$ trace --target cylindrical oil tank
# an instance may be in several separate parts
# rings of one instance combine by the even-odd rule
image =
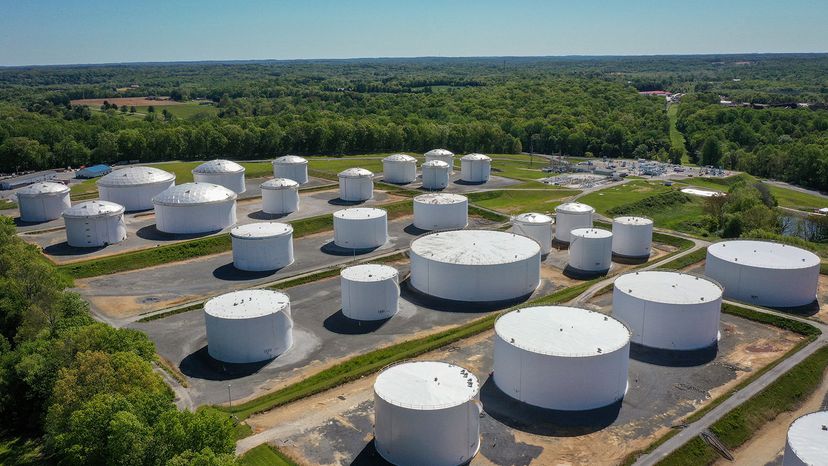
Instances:
[[[373,173],[367,169],[359,168],[350,168],[343,171],[338,174],[340,199],[344,201],[355,202],[367,201],[373,197]]]
[[[612,230],[613,235],[612,246],[612,251],[616,256],[631,258],[644,258],[649,257],[651,251],[653,231],[653,222],[650,218],[630,216],[617,217],[613,219]]]
[[[370,321],[387,319],[395,315],[398,310],[398,304],[400,293],[398,282],[398,272],[394,267],[376,264],[365,264],[345,268],[341,272],[341,301],[342,311],[345,316],[352,319]]]
[[[196,167],[192,172],[195,182],[202,182],[215,184],[231,190],[238,194],[240,194],[246,191],[245,176],[245,168],[241,165],[235,162],[222,159],[211,160]]]
[[[387,214],[384,209],[374,208],[350,208],[337,211],[333,215],[334,225],[335,245],[343,248],[356,249],[367,249],[379,247],[385,244],[388,240],[387,219]]]
[[[449,174],[454,173],[454,153],[446,149],[432,149],[424,154],[426,163],[432,161],[440,161],[444,162],[448,165],[449,169]]]
[[[422,230],[440,230],[465,228],[468,223],[468,198],[462,195],[446,193],[430,193],[417,196],[413,200],[414,226]]]
[[[294,263],[293,236],[293,227],[288,224],[273,222],[264,222],[242,225],[234,228],[230,231],[232,243],[233,263],[237,269],[247,271],[266,271],[280,269]]]
[[[66,229],[67,243],[73,247],[101,247],[121,242],[126,238],[126,228],[124,220],[124,207],[118,204],[106,201],[87,201],[75,205],[63,211],[63,215]]]
[[[398,184],[407,184],[415,181],[417,176],[416,162],[416,158],[405,154],[393,154],[383,159],[383,181]]]
[[[299,188],[299,183],[291,179],[285,178],[275,178],[266,181],[261,184],[262,204],[262,212],[269,214],[286,214],[298,211],[300,203]]]
[[[536,289],[540,282],[540,246],[534,240],[508,232],[484,230],[454,230],[430,234],[416,239],[412,242],[410,251],[411,285],[422,293],[439,298],[458,301],[476,302],[510,300],[528,295]]]
[[[788,429],[787,438],[783,459],[783,466],[828,466],[828,411],[821,411],[804,415],[795,420]]]
[[[722,301],[722,289],[720,285],[704,277],[675,271],[654,270],[626,273],[614,281],[612,307],[613,316],[626,324],[631,329],[633,342],[648,347],[672,350],[694,350],[708,347],[716,343],[719,337],[720,312]]]
[[[289,297],[281,292],[257,289],[236,291],[221,295],[208,300],[204,306],[204,314],[208,344],[207,349],[210,356],[217,360],[228,363],[251,363],[273,359],[287,351],[293,344],[293,325]]]
[[[539,243],[542,255],[548,254],[551,250],[552,237],[553,235],[552,230],[553,218],[547,215],[539,213],[524,213],[516,216],[512,219],[512,226],[511,231],[516,234],[522,235],[532,239]]]
[[[16,192],[20,214],[20,219],[25,222],[45,222],[59,218],[64,210],[71,207],[69,187],[61,183],[47,182],[39,182],[21,189]]]
[[[461,159],[461,180],[470,183],[484,183],[488,181],[490,177],[491,165],[491,158],[485,155],[477,153],[464,155]]]
[[[153,200],[155,206],[156,228],[162,232],[174,234],[197,234],[222,230],[236,223],[236,193],[224,187],[209,183],[192,182],[174,186],[157,195]]]
[[[153,198],[175,184],[175,175],[166,171],[151,167],[141,166],[135,166],[116,170],[100,178],[97,183],[100,199],[122,205],[126,211],[133,211],[148,210],[153,208]]]
[[[301,185],[308,183],[308,161],[302,157],[294,155],[286,155],[276,159],[272,162],[274,177],[279,178],[286,178],[295,181]]]
[[[495,324],[494,365],[494,382],[505,394],[520,401],[543,408],[570,411],[583,411],[607,406],[623,398],[627,388],[630,341],[630,331],[618,320],[597,312],[577,308],[557,306],[539,306],[515,310],[499,317]]]
[[[377,378],[374,384],[374,433],[376,450],[386,461],[399,466],[454,466],[467,463],[477,454],[480,444],[479,427],[481,408],[477,399],[479,385],[477,377],[464,368],[443,362],[418,361],[398,364],[385,369]]]
[[[577,272],[592,273],[604,273],[610,269],[612,257],[612,241],[613,233],[606,230],[594,228],[581,228],[570,231],[569,258],[568,266]]]
[[[556,207],[556,224],[555,239],[560,242],[565,243],[570,243],[570,234],[572,230],[580,228],[591,228],[593,225],[593,215],[595,211],[592,207],[585,204],[574,202],[567,202]]]
[[[772,242],[748,240],[731,240],[717,243],[708,247],[704,274],[720,283],[724,288],[724,297],[761,306],[782,307],[796,307],[811,304],[816,298],[820,269],[820,260],[818,256],[806,250],[793,246]]]
[[[424,189],[437,190],[446,188],[448,185],[450,177],[450,166],[441,160],[434,160],[426,162],[422,166],[422,186]]]

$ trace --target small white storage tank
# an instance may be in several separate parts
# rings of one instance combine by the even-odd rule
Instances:
[[[572,411],[591,410],[609,405],[623,398],[627,390],[630,333],[624,324],[613,318],[597,312],[572,307],[554,306],[539,306],[515,310],[499,317],[495,324],[494,363],[494,382],[506,395],[534,406],[549,409]]]
[[[828,466],[828,411],[821,411],[801,416],[789,426],[783,460],[783,466]]]
[[[335,246],[352,249],[367,249],[379,247],[385,244],[388,240],[387,219],[387,214],[384,209],[374,208],[350,208],[337,211],[333,214],[334,223]]]
[[[434,149],[425,153],[425,162],[436,161],[440,161],[444,162],[448,165],[450,173],[454,173],[454,153],[446,149]]]
[[[68,244],[73,247],[101,247],[121,242],[126,238],[126,228],[124,220],[124,207],[115,203],[104,201],[87,201],[75,205],[63,211],[62,215],[64,219]]]
[[[422,164],[422,187],[425,189],[437,190],[446,188],[448,185],[450,177],[450,166],[444,162],[439,160],[433,160]]]
[[[126,211],[133,211],[148,210],[153,208],[152,198],[175,184],[175,175],[166,171],[151,167],[141,166],[136,166],[116,170],[102,177],[96,182],[101,200],[109,201],[122,205]]]
[[[704,273],[724,286],[724,297],[757,305],[779,307],[795,307],[810,304],[816,299],[820,269],[820,260],[818,256],[806,250],[792,246],[773,242],[748,240],[730,240],[708,246]]]
[[[422,230],[440,230],[465,228],[468,223],[468,198],[462,195],[446,193],[431,193],[415,196],[413,202],[414,226]]]
[[[304,184],[308,182],[308,161],[302,157],[294,155],[286,155],[276,159],[272,162],[274,177],[279,178],[285,178],[293,180],[300,184]]]
[[[285,178],[275,178],[266,181],[260,185],[262,197],[262,209],[264,213],[271,214],[286,214],[298,211],[300,203],[299,188],[299,183],[291,179]]]
[[[204,313],[208,345],[208,354],[214,359],[229,363],[251,363],[273,359],[288,350],[293,344],[293,325],[289,297],[281,292],[266,290],[243,290],[232,292],[215,297],[207,301],[204,306]]]
[[[393,154],[383,159],[383,181],[398,184],[407,184],[415,181],[417,176],[416,162],[416,158],[405,154]]]
[[[422,293],[443,299],[472,302],[497,301],[515,299],[532,293],[540,283],[540,247],[537,242],[523,236],[500,231],[480,230],[454,230],[430,234],[416,239],[412,242],[410,251],[411,285]]]
[[[571,236],[569,248],[569,260],[568,265],[576,271],[590,273],[604,273],[610,269],[612,257],[612,243],[613,233],[606,230],[594,228],[581,228],[570,231]]]
[[[377,378],[374,384],[375,444],[376,450],[386,461],[399,466],[454,466],[467,463],[477,454],[480,445],[479,424],[481,408],[476,398],[479,391],[478,379],[465,368],[442,362],[418,361],[398,364],[385,369]]]
[[[246,191],[245,176],[245,168],[241,165],[235,162],[222,159],[217,159],[201,164],[191,171],[195,182],[202,182],[211,183],[222,186],[235,192],[240,194]]]
[[[70,188],[64,184],[51,182],[39,182],[21,189],[16,192],[20,214],[20,219],[25,222],[45,222],[59,218],[64,210],[71,207],[70,194]]]
[[[156,228],[162,232],[174,234],[194,234],[218,231],[231,226],[236,223],[236,193],[224,187],[209,183],[200,183],[194,182],[174,186],[157,195],[153,200],[155,206]]]
[[[359,168],[350,168],[343,171],[338,174],[340,199],[344,201],[354,202],[367,201],[373,197],[373,173],[367,169]]]
[[[516,234],[522,235],[532,239],[539,243],[542,256],[547,254],[551,251],[552,235],[552,226],[553,220],[550,216],[539,213],[525,213],[515,216],[512,220],[512,226],[511,231]]]
[[[461,174],[460,179],[466,182],[473,183],[484,183],[489,180],[491,168],[491,158],[485,155],[477,153],[464,155],[461,159]]]
[[[722,296],[722,288],[716,283],[704,277],[673,271],[652,270],[628,273],[617,278],[614,283],[612,306],[612,315],[625,323],[632,332],[632,341],[648,347],[672,350],[694,350],[708,347],[718,342]]]
[[[376,264],[365,264],[345,268],[341,272],[341,301],[342,311],[345,316],[352,319],[370,321],[388,319],[397,313],[400,290],[398,283],[398,272],[394,267]]]
[[[556,207],[556,228],[555,239],[560,242],[565,243],[570,243],[570,231],[581,228],[591,228],[593,225],[593,215],[595,211],[592,207],[585,204],[574,202],[567,202]]]
[[[233,263],[237,269],[247,271],[266,271],[280,269],[294,263],[293,236],[293,227],[288,224],[273,222],[264,222],[243,225],[233,228],[230,233],[232,244]]]
[[[613,219],[612,230],[613,235],[612,246],[612,251],[616,256],[631,258],[648,258],[651,252],[653,231],[653,222],[650,218],[630,216],[624,216]]]

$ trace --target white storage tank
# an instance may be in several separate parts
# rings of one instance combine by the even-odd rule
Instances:
[[[136,166],[116,170],[100,178],[97,183],[100,199],[122,205],[126,211],[133,211],[148,210],[153,208],[153,198],[175,184],[175,175],[166,171],[151,167],[141,166]]]
[[[441,161],[447,164],[450,173],[454,173],[454,153],[446,149],[434,149],[429,151],[424,154],[425,158],[425,162],[436,161]]]
[[[454,466],[467,463],[477,454],[480,445],[479,424],[481,408],[476,398],[480,389],[477,377],[464,368],[443,362],[418,361],[398,364],[385,369],[377,378],[374,384],[374,433],[376,450],[386,461],[399,466]]]
[[[236,193],[224,187],[209,183],[200,183],[194,182],[174,186],[157,195],[153,200],[155,206],[156,228],[162,232],[174,234],[194,234],[218,231],[236,224]]]
[[[643,346],[671,350],[695,350],[709,347],[718,341],[722,298],[722,289],[720,285],[704,277],[673,271],[654,270],[626,273],[614,281],[612,307],[613,316],[626,324],[632,332],[632,341]]]
[[[795,307],[811,304],[816,298],[820,269],[820,260],[818,256],[806,250],[792,246],[773,242],[748,240],[731,240],[717,243],[708,247],[706,257],[705,274],[720,283],[724,288],[724,297],[762,306],[783,307]]]
[[[400,290],[398,283],[398,272],[394,267],[376,264],[365,264],[345,268],[341,272],[341,301],[342,311],[345,316],[352,319],[370,321],[388,319],[397,313]]]
[[[613,219],[612,230],[613,235],[612,246],[612,252],[617,256],[629,258],[646,258],[650,256],[652,244],[653,230],[653,222],[650,218],[631,216],[618,217]]]
[[[293,227],[288,224],[273,222],[264,222],[243,225],[233,228],[230,233],[232,244],[233,263],[237,269],[247,271],[267,271],[280,269],[294,263],[293,236]]]
[[[565,243],[570,243],[570,234],[572,230],[582,228],[591,228],[593,225],[593,217],[595,210],[590,206],[576,202],[569,202],[557,206],[555,210],[556,212],[556,226],[555,239],[560,242]]]
[[[202,182],[211,183],[222,186],[233,191],[238,194],[240,194],[246,191],[245,176],[245,168],[241,165],[232,161],[221,159],[217,159],[201,164],[191,171],[195,182]]]
[[[422,230],[434,230],[461,229],[466,227],[468,223],[468,198],[462,195],[446,193],[429,193],[414,197],[413,202],[414,226]]]
[[[273,359],[287,351],[293,344],[293,324],[289,297],[281,292],[257,289],[230,292],[210,299],[204,304],[204,313],[209,355],[216,360],[229,363],[252,363]]]
[[[495,324],[494,363],[493,381],[506,395],[534,406],[549,409],[575,411],[595,409],[615,403],[624,397],[627,388],[630,341],[630,333],[624,324],[613,318],[597,312],[572,307],[554,306],[539,306],[515,310],[499,317]]]
[[[74,247],[101,247],[121,242],[126,238],[126,228],[124,220],[124,207],[118,204],[106,201],[87,201],[75,205],[63,211],[62,215],[64,219],[68,245]]]
[[[286,178],[295,181],[301,185],[308,183],[308,161],[302,157],[294,155],[287,155],[278,158],[272,161],[274,177],[279,178]]]
[[[577,272],[592,273],[604,273],[608,271],[611,265],[612,253],[612,241],[613,233],[606,230],[594,228],[580,228],[570,231],[569,258],[568,265]]]
[[[337,211],[333,214],[334,225],[335,245],[343,248],[356,249],[367,249],[379,247],[385,244],[388,240],[387,219],[387,214],[384,209],[374,208],[350,208]]]
[[[787,438],[783,459],[783,466],[828,466],[828,411],[821,411],[802,416],[795,420],[788,429]]]
[[[512,226],[511,231],[516,234],[522,235],[532,239],[539,243],[542,255],[548,254],[551,250],[552,237],[553,235],[552,230],[553,218],[547,215],[539,213],[524,213],[516,216],[512,219]]]
[[[509,300],[525,296],[533,292],[540,283],[540,246],[534,240],[508,232],[484,230],[454,230],[430,234],[416,239],[412,242],[410,251],[411,285],[422,293],[439,298],[458,301],[477,302]]]
[[[491,158],[483,154],[475,153],[465,155],[461,159],[461,174],[460,179],[469,183],[484,183],[488,181],[490,177],[491,165]]]
[[[393,154],[383,159],[383,181],[398,184],[407,184],[415,181],[417,176],[416,162],[416,158],[405,154]]]
[[[71,207],[70,194],[70,188],[64,184],[51,182],[39,182],[21,189],[16,192],[20,214],[20,219],[25,222],[45,222],[59,218],[64,210]]]
[[[262,197],[262,212],[269,214],[288,214],[298,210],[300,204],[299,187],[299,183],[291,179],[285,178],[275,178],[266,181],[260,185]]]
[[[433,160],[427,162],[422,165],[422,186],[424,189],[437,190],[446,188],[448,185],[450,177],[450,166],[446,163],[440,160]]]
[[[373,197],[373,173],[367,169],[359,168],[350,168],[343,171],[338,174],[340,199],[344,201],[355,202],[367,201]]]

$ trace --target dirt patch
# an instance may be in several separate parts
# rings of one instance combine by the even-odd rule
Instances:
[[[184,103],[168,99],[170,97],[160,97],[156,99],[149,99],[145,97],[119,97],[117,98],[93,99],[78,99],[70,101],[71,105],[88,106],[102,106],[104,101],[120,106],[124,105],[129,106],[163,106],[180,105]]]
[[[172,299],[164,299],[151,296],[142,295],[140,296],[87,296],[86,299],[90,301],[96,309],[100,310],[101,313],[109,317],[122,318],[128,318],[147,312],[147,306],[152,305],[152,310],[161,309],[174,306],[195,300],[199,296],[183,296]]]

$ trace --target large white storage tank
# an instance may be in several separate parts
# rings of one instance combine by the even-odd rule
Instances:
[[[469,183],[484,183],[488,181],[490,177],[491,165],[491,158],[483,154],[475,153],[465,155],[461,159],[461,174],[460,179]]]
[[[709,347],[718,341],[722,298],[722,289],[720,285],[704,277],[673,271],[654,271],[630,272],[617,278],[614,283],[612,306],[612,315],[625,323],[632,332],[632,342],[648,347],[672,350],[695,350]]]
[[[201,164],[191,171],[195,182],[200,182],[211,183],[222,186],[235,192],[240,194],[246,191],[245,176],[245,168],[241,165],[232,161],[221,159],[217,159]]]
[[[273,359],[288,350],[293,344],[293,325],[289,297],[281,292],[266,290],[242,290],[221,295],[208,300],[204,306],[204,313],[209,355],[216,360],[229,363],[251,363]]]
[[[367,201],[373,197],[373,173],[367,169],[361,168],[350,168],[343,171],[338,174],[340,199],[344,201],[355,202]]]
[[[413,240],[410,251],[411,285],[422,293],[443,299],[472,302],[496,301],[515,299],[532,293],[540,283],[540,246],[534,240],[507,232],[483,230],[454,230],[430,234]]]
[[[467,463],[477,454],[480,445],[479,424],[481,410],[478,400],[479,385],[477,377],[464,368],[443,362],[420,361],[403,363],[386,368],[377,378],[374,384],[375,446],[378,453],[387,461],[398,466],[454,466]]]
[[[337,211],[333,213],[334,225],[335,245],[343,248],[356,249],[367,249],[379,247],[385,244],[388,240],[387,219],[387,213],[384,209],[374,208],[350,208]]]
[[[295,181],[300,184],[306,184],[308,181],[308,161],[302,157],[294,155],[288,155],[277,158],[272,162],[274,177],[279,178],[287,178]]]
[[[294,263],[293,236],[293,227],[288,224],[273,222],[264,222],[243,225],[233,228],[230,233],[232,244],[233,263],[237,269],[247,271],[266,271],[280,269]]]
[[[45,222],[59,218],[64,210],[71,207],[70,194],[70,188],[64,184],[51,182],[38,182],[17,191],[16,195],[20,213],[20,219],[25,222]]]
[[[174,234],[194,234],[218,231],[236,224],[236,193],[224,187],[209,183],[200,183],[194,182],[174,186],[157,195],[153,200],[155,206],[156,228],[162,232]]]
[[[529,404],[548,409],[575,411],[595,409],[609,405],[623,398],[627,388],[630,332],[622,323],[613,318],[597,312],[577,308],[557,306],[540,306],[520,309],[504,314],[495,322],[494,367],[494,382],[506,395]]]
[[[133,211],[148,210],[153,208],[153,198],[175,184],[175,175],[166,171],[151,167],[141,166],[136,166],[116,170],[100,178],[97,183],[100,199],[122,205],[126,211]]]
[[[613,233],[606,230],[594,228],[581,228],[570,231],[569,258],[568,266],[577,272],[590,273],[605,273],[610,269],[612,257],[612,243]]]
[[[446,149],[432,149],[424,154],[425,158],[425,162],[436,161],[441,161],[447,164],[449,168],[449,172],[454,174],[454,153]]]
[[[556,207],[556,228],[555,239],[560,242],[565,243],[570,243],[570,231],[581,228],[591,228],[593,225],[594,208],[585,204],[574,202],[567,202]]]
[[[653,222],[650,218],[631,216],[618,217],[613,219],[612,230],[613,235],[612,246],[612,251],[616,256],[631,258],[648,258],[651,252],[653,232]]]
[[[286,214],[298,211],[300,203],[299,188],[299,183],[291,179],[285,178],[275,178],[266,181],[260,185],[262,198],[262,212],[269,214]]]
[[[445,162],[440,160],[432,160],[422,164],[422,186],[424,189],[437,190],[446,188],[449,182],[451,169],[449,165]]]
[[[730,240],[708,246],[704,273],[724,286],[724,297],[762,306],[783,307],[795,307],[811,304],[816,298],[820,269],[820,260],[818,256],[806,250],[792,246],[773,242],[746,240]]]
[[[511,231],[516,234],[522,235],[532,239],[538,242],[541,248],[541,255],[547,255],[551,250],[552,236],[553,238],[552,229],[553,220],[550,216],[539,213],[525,213],[515,216],[512,220],[512,226]]]
[[[417,176],[416,162],[416,158],[405,154],[393,154],[383,159],[383,181],[398,184],[407,184],[415,181]]]
[[[789,428],[783,459],[783,466],[828,466],[828,411],[821,411],[802,416],[795,420]]]
[[[124,220],[124,207],[115,203],[104,201],[87,201],[75,205],[63,211],[62,215],[64,219],[68,245],[75,247],[101,247],[121,242],[126,238],[126,228]]]
[[[414,226],[422,230],[440,230],[465,228],[468,223],[468,198],[462,195],[446,193],[431,193],[416,196],[413,201]]]
[[[345,316],[352,319],[370,321],[388,319],[397,313],[400,293],[398,282],[398,272],[394,267],[376,264],[365,264],[345,268],[341,272],[341,301],[342,311]]]

